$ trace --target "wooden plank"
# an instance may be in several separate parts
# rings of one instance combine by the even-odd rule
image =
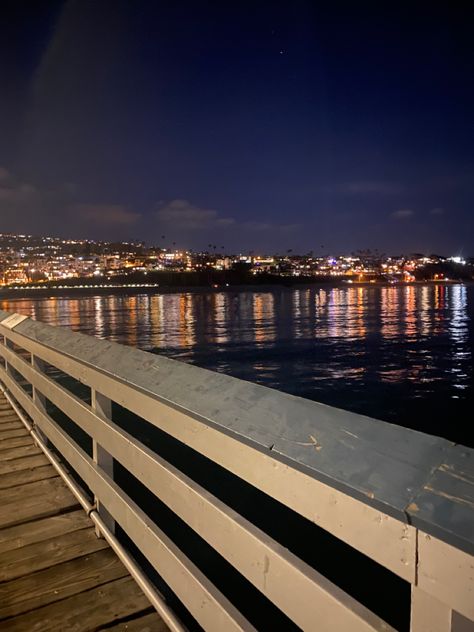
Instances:
[[[34,445],[31,437],[27,434],[26,436],[14,437],[6,439],[0,439],[0,460],[1,458],[1,454],[3,450],[7,450],[13,448],[29,445]]]
[[[110,623],[149,609],[149,602],[136,583],[131,577],[125,577],[96,588],[89,590],[8,620],[8,627],[3,628],[9,632],[24,632],[28,630],[37,630],[43,632],[63,632],[68,629],[77,632],[84,632],[98,629]]]
[[[40,496],[45,500],[46,498],[50,498],[54,499],[58,493],[60,494],[64,489],[68,489],[62,479],[58,478],[57,480],[51,481],[44,481],[32,482],[24,485],[17,489],[11,489],[7,490],[2,493],[2,504],[9,504],[14,502],[27,504],[28,499]]]
[[[53,465],[44,465],[36,468],[20,470],[20,471],[2,475],[0,478],[0,489],[6,489],[22,485],[33,482],[35,482],[59,476]]]
[[[24,469],[27,469],[49,464],[49,461],[46,456],[42,453],[31,456],[28,456],[7,461],[0,460],[0,476],[10,472],[20,471]]]
[[[25,428],[21,421],[19,421],[17,417],[16,417],[6,422],[0,423],[0,429],[1,431],[12,430],[16,429]]]
[[[0,620],[18,615],[60,600],[128,575],[128,572],[111,548],[107,548],[98,552],[68,561],[56,566],[7,582],[0,584]]]
[[[8,417],[12,415],[17,415],[12,407],[7,408],[9,409],[0,410],[0,419],[3,418]]]
[[[109,632],[168,632],[168,627],[156,612],[151,612],[143,616],[122,622],[107,628],[101,628],[101,630],[106,630]]]
[[[23,446],[2,451],[1,457],[0,461],[7,461],[38,454],[42,454],[42,452],[36,445],[32,444],[33,445]]]
[[[24,436],[28,436],[29,434],[28,430],[23,426],[23,428],[21,428],[10,430],[2,430],[0,426],[0,442],[4,440],[5,439],[16,437]]]
[[[2,491],[2,502],[0,506],[0,528],[12,526],[29,520],[33,520],[57,514],[79,506],[77,501],[60,477],[54,478],[7,489]]]
[[[4,552],[26,546],[72,532],[91,527],[92,523],[85,512],[81,509],[66,513],[3,529],[0,530],[0,555]]]
[[[4,411],[4,414],[0,416],[0,424],[13,418],[19,420],[19,418],[17,414],[14,410],[11,410],[7,413]]]
[[[94,527],[72,532],[16,549],[13,549],[2,554],[2,563],[0,569],[0,582],[7,581],[26,575],[90,554],[108,547],[107,542],[101,538],[97,538]]]

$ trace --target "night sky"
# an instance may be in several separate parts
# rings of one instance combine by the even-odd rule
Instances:
[[[466,14],[459,6],[393,3],[241,2],[200,3],[132,0],[71,0],[60,2],[14,0],[1,3],[0,34],[0,231],[112,239],[142,239],[153,243],[205,249],[210,242],[231,252],[253,250],[338,253],[373,247],[389,254],[409,252],[474,255],[474,188],[473,129],[474,99],[473,10]]]

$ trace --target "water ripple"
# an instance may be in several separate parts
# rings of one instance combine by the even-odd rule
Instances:
[[[450,438],[461,443],[474,444],[470,412],[474,403],[472,360],[473,345],[474,285],[429,285],[400,287],[359,287],[324,289],[277,289],[270,291],[240,291],[70,298],[26,299],[0,302],[0,308],[21,312],[43,321],[162,354],[309,398]]]

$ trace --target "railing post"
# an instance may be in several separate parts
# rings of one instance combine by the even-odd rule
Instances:
[[[466,618],[455,611],[452,611],[452,632],[474,632],[474,621]]]
[[[46,399],[43,394],[38,391],[36,387],[32,383],[32,396],[33,402],[37,409],[45,414],[46,414]],[[43,374],[45,365],[42,360],[31,353],[31,364],[34,369],[39,372]],[[51,444],[47,437],[41,429],[35,424],[34,424],[37,432],[48,448]]]
[[[94,388],[91,388],[91,400],[92,408],[96,414],[105,419],[111,419],[112,407],[111,400],[95,390]],[[109,476],[113,479],[113,458],[103,447],[93,440],[93,459],[98,466]],[[99,515],[113,534],[115,531],[115,520],[101,503],[99,498],[95,497],[95,501]],[[101,533],[96,527],[96,533],[99,538]]]
[[[452,611],[450,607],[416,586],[412,585],[411,594],[411,619],[410,632],[456,632],[452,625]]]
[[[4,335],[3,338],[3,342],[4,346],[13,351],[13,343],[8,339],[6,335]],[[7,358],[5,358],[5,369],[8,375],[13,379],[14,379],[11,369],[8,362]]]

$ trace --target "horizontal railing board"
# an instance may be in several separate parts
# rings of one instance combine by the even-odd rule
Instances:
[[[436,469],[420,491],[413,499],[408,511],[414,526],[456,546],[474,556],[474,451],[457,445],[449,448],[442,463]]]
[[[319,480],[393,516],[406,521],[417,520],[420,516],[412,515],[413,501],[430,481],[431,475],[445,460],[448,452],[460,448],[446,440],[300,398],[135,349],[50,326],[27,319],[15,326],[14,332],[59,352],[137,389],[169,406],[235,437],[269,451],[292,466],[301,468]],[[456,533],[456,525],[438,525],[435,516],[425,513],[423,527],[428,533],[432,527],[438,536],[451,543]]]

